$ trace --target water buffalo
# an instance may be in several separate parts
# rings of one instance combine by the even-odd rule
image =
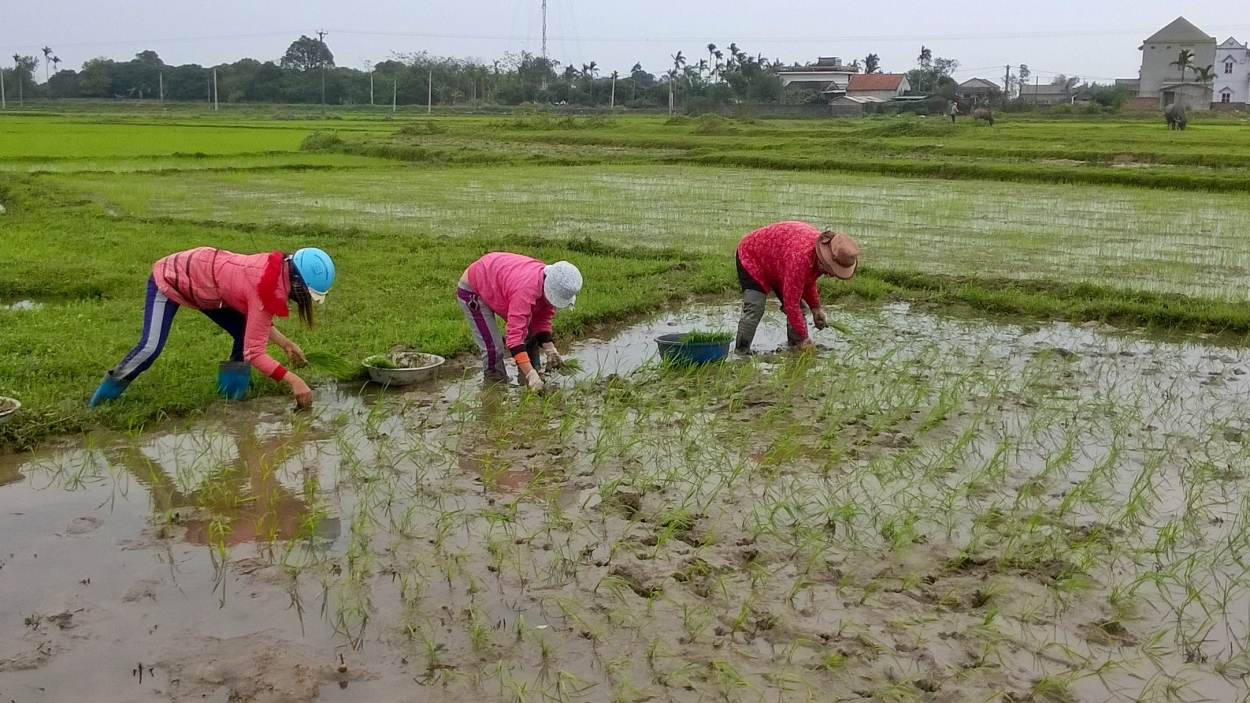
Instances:
[[[976,122],[986,121],[991,127],[995,122],[991,109],[987,106],[982,106],[973,110],[972,116]]]
[[[1182,105],[1178,103],[1173,103],[1165,108],[1164,113],[1169,129],[1174,130],[1185,130],[1187,126],[1187,115]]]

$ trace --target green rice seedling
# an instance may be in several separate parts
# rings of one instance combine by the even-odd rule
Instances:
[[[733,333],[725,331],[695,331],[682,334],[679,338],[679,341],[684,344],[720,344],[732,341],[734,336]]]
[[[361,366],[347,361],[341,357],[327,352],[314,351],[306,353],[306,357],[309,364],[328,373],[337,379],[345,381],[353,380],[360,377],[363,370]]]

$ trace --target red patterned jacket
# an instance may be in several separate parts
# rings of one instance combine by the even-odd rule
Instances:
[[[792,221],[778,223],[753,231],[742,239],[738,247],[738,257],[746,271],[768,292],[776,292],[783,301],[783,307],[790,325],[798,334],[800,339],[807,339],[808,332],[800,301],[805,301],[812,308],[821,307],[816,283],[821,273],[818,267],[815,250],[820,234],[819,230],[805,223]]]

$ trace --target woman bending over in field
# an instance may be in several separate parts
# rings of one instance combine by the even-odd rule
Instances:
[[[503,352],[507,351],[517,363],[521,381],[536,391],[544,386],[538,370],[542,368],[544,354],[549,367],[558,368],[563,363],[553,342],[552,322],[556,309],[572,309],[583,284],[581,273],[572,263],[564,262],[547,265],[540,261],[517,254],[498,252],[488,254],[470,265],[460,279],[456,296],[480,352],[486,381],[507,381]],[[496,320],[497,315],[506,319],[507,339],[501,335]]]
[[[815,326],[819,329],[827,328],[827,317],[819,298],[816,281],[823,274],[846,280],[854,276],[860,249],[855,239],[846,234],[829,231],[822,232],[803,222],[783,222],[755,230],[742,239],[736,253],[737,268],[743,301],[743,311],[737,332],[736,347],[738,352],[748,355],[759,323],[764,313],[767,294],[774,291],[781,302],[788,321],[788,339],[791,345],[805,350],[812,347],[805,320],[804,308],[810,308]]]
[[[273,317],[288,317],[290,300],[297,304],[299,317],[310,329],[313,325],[313,301],[322,302],[335,279],[335,267],[330,257],[321,249],[304,248],[289,256],[277,251],[268,254],[242,255],[207,247],[202,247],[164,257],[155,263],[147,287],[143,332],[139,342],[114,369],[108,372],[90,400],[91,407],[120,396],[132,381],[151,366],[163,350],[174,315],[182,307],[199,310],[234,338],[230,361],[222,363],[219,373],[219,391],[233,400],[241,400],[249,387],[251,366],[275,380],[287,382],[301,408],[311,405],[312,391],[300,377],[286,369],[268,354],[267,346],[270,341],[281,347],[292,362],[305,363],[303,350],[274,327]]]

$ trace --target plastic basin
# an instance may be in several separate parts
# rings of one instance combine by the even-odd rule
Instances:
[[[15,399],[6,397],[0,396],[0,424],[4,424],[15,417],[17,412],[21,407],[21,403]]]
[[[728,356],[732,341],[687,343],[681,341],[683,333],[676,333],[659,336],[656,340],[661,357],[671,363],[685,365],[701,365],[725,360]]]
[[[402,368],[385,368],[371,364],[370,359],[366,359],[363,364],[373,382],[386,386],[401,387],[434,380],[438,377],[439,370],[446,361],[443,357],[431,354],[418,353],[402,354],[398,360],[406,367]]]

